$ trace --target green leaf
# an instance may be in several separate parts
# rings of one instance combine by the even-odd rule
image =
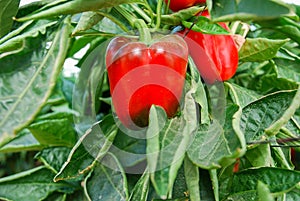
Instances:
[[[117,132],[117,127],[114,123],[114,119],[111,115],[107,115],[101,122],[95,124],[92,128],[87,130],[85,134],[80,139],[73,148],[70,153],[67,160],[62,167],[55,177],[55,181],[64,180],[83,180],[84,176],[90,171],[93,166],[93,161],[96,159],[100,160],[105,154],[109,149],[114,139]]]
[[[187,157],[185,157],[184,164],[184,170],[186,181],[187,186],[189,191],[189,196],[191,200],[195,201],[199,201],[201,200],[200,196],[199,181],[199,168],[191,162],[189,158]]]
[[[234,103],[238,105],[242,108],[249,104],[250,103],[256,100],[260,97],[260,95],[256,93],[256,92],[233,83],[226,82],[225,84],[229,87],[229,93]]]
[[[196,23],[192,22],[184,21],[181,23],[188,29],[190,29],[197,32],[201,32],[205,34],[215,34],[228,35],[229,33],[228,31],[218,24],[214,23],[211,22],[207,17],[199,16]],[[195,19],[194,20],[195,22]]]
[[[112,153],[116,156],[124,168],[127,167],[132,167],[140,163],[146,159],[146,140],[138,137],[135,137],[135,133],[132,133],[132,131],[128,130],[124,133],[119,129],[114,141],[113,146],[110,151]],[[137,173],[134,169],[135,172],[132,173]]]
[[[74,186],[64,182],[60,182],[54,183],[53,180],[54,174],[49,170],[42,166],[30,170],[13,175],[6,177],[0,179],[0,198],[17,201],[26,201],[41,200],[45,198],[49,195],[54,192],[59,192],[70,193],[74,191]]]
[[[201,120],[200,118],[201,124],[207,124],[210,122],[209,115],[209,109],[207,97],[204,85],[202,82],[199,72],[196,66],[191,57],[189,57],[189,65],[191,73],[191,77],[192,77],[191,81],[191,85],[190,87],[195,89],[195,90],[192,95],[196,103],[198,103],[201,107],[200,114],[201,112]]]
[[[45,199],[42,201],[66,201],[67,194],[57,193],[53,193]]]
[[[52,148],[48,148],[44,149],[38,153],[35,157],[36,158],[43,162],[45,166],[49,169],[51,169],[54,173],[58,173],[64,163],[67,160],[68,156],[69,152],[70,154],[71,149],[67,147],[54,147]]]
[[[1,146],[0,151],[1,152],[11,152],[28,151],[39,150],[43,148],[45,146],[43,145],[42,145],[36,140],[32,134],[28,129],[25,129],[18,133],[16,137]]]
[[[47,40],[45,40],[46,35],[39,35],[34,41],[31,47],[30,51],[20,52],[16,54],[4,53],[0,55],[0,82],[5,83],[0,93],[1,95],[0,113],[1,117],[0,124],[0,143],[2,143],[5,139],[13,137],[14,132],[20,130],[25,126],[29,124],[41,109],[50,95],[55,85],[55,82],[62,67],[67,51],[69,44],[70,24],[67,19],[56,33],[52,33],[47,32]],[[50,41],[52,41],[50,48],[48,46]]]
[[[96,24],[103,19],[103,16],[99,14],[96,12],[88,11],[90,12],[83,12],[77,25],[73,31],[72,35],[74,35],[79,32],[87,30],[94,26]]]
[[[169,25],[174,25],[172,26],[179,25],[183,22],[181,21],[183,21],[187,20],[191,18],[204,9],[203,8],[203,7],[194,6],[186,9],[183,9],[177,12],[171,13],[173,14],[166,15],[162,15],[161,18],[162,23]]]
[[[284,59],[274,59],[275,65],[276,63],[277,76],[278,78],[282,78],[298,84],[300,83],[300,70],[298,66],[300,65],[300,61],[298,60],[293,61]]]
[[[113,200],[124,201],[128,200],[128,196],[127,181],[125,173],[120,164],[115,156],[108,152],[103,160],[108,162],[110,166],[108,167],[104,165],[97,161],[95,166],[93,170],[89,176],[85,180],[84,185],[86,196],[89,197],[89,200],[97,201],[100,200]]]
[[[285,43],[289,41],[289,39],[283,40],[273,40],[265,38],[257,38],[253,39],[251,38],[247,38],[246,41],[239,52],[239,60],[245,62],[261,62],[267,60],[269,60],[275,57],[278,51]]]
[[[270,192],[270,191],[267,185],[260,181],[258,181],[257,188],[258,196],[258,200],[261,201],[274,201],[274,199]]]
[[[134,187],[131,193],[129,200],[132,201],[147,201],[148,193],[149,193],[150,175],[146,170],[145,172],[140,178]]]
[[[215,168],[219,168],[223,165],[234,162],[236,158],[243,154],[245,150],[245,144],[244,139],[238,128],[236,128],[239,123],[239,116],[241,111],[237,105],[232,105],[227,108],[226,113],[226,117],[225,122],[223,128],[218,121],[214,120],[210,126],[201,126],[198,130],[194,139],[187,152],[189,157],[193,163],[203,168],[208,169]]]
[[[180,117],[176,117],[166,121],[166,115],[163,109],[161,108],[152,107],[150,111],[150,123],[147,132],[147,159],[149,170],[151,174],[151,180],[157,194],[164,199],[172,196],[173,185],[178,171],[182,163],[187,149],[192,136],[197,127],[197,114],[196,112],[197,108],[192,97],[194,91],[193,89],[186,93],[183,112]]]
[[[0,3],[0,9],[1,7],[0,14],[0,28],[1,26],[0,33],[0,38],[7,34],[11,29],[13,22],[13,18],[17,13],[19,6],[20,0],[1,0]]]
[[[250,4],[248,0],[238,0],[240,1],[232,0],[214,0],[213,3],[212,8],[210,11],[211,16],[214,21],[235,21],[239,20],[243,21],[252,20],[258,20],[256,21],[263,20],[277,18],[283,15],[287,15],[292,13],[291,8],[285,4],[279,1],[269,0],[263,0],[265,1],[257,0],[251,0]]]
[[[300,198],[300,189],[296,188],[292,190],[287,193],[286,194],[286,201],[292,201],[299,200]]]
[[[17,19],[17,21],[21,21],[20,22],[29,20],[45,18],[62,15],[73,14],[79,13],[87,11],[95,11],[103,8],[107,8],[126,3],[128,3],[143,2],[140,0],[114,0],[110,1],[104,0],[91,0],[87,1],[83,0],[79,0],[65,1],[57,0],[54,2],[52,2],[47,5],[36,12],[27,16]]]
[[[247,143],[250,143],[259,140],[261,140],[264,135],[264,131],[283,115],[286,110],[288,109],[292,102],[295,95],[295,91],[283,91],[279,92],[265,96],[260,99],[256,101],[251,103],[243,108],[243,112],[241,118],[240,126],[245,136]]]
[[[71,147],[75,144],[76,140],[76,134],[74,129],[70,121],[66,118],[61,118],[63,119],[55,119],[49,120],[51,119],[41,121],[31,124],[28,128],[34,136],[42,145],[55,146],[64,146]]]
[[[288,37],[300,44],[300,27],[296,19],[295,21],[286,16],[281,16],[280,18],[271,20],[262,21],[258,21],[258,22],[262,27],[262,33],[265,32],[270,29],[276,31],[280,34],[283,34],[283,36]]]
[[[274,166],[274,162],[272,158],[271,153],[270,145],[268,144],[262,144],[252,149],[248,150],[245,155],[245,156],[254,168],[255,167],[261,167],[265,166],[266,167],[270,167]]]
[[[2,53],[6,52],[7,53],[3,55],[7,57],[7,54],[15,54],[21,52],[36,51],[35,49],[40,47],[40,43],[45,43],[45,38],[42,38],[42,35],[46,35],[48,30],[48,33],[53,27],[53,26],[57,25],[57,21],[42,20],[35,22],[31,21],[27,22],[16,30],[12,32],[0,40],[0,53]],[[1,55],[0,58],[2,57]]]
[[[258,182],[260,181],[268,186],[271,193],[277,193],[286,192],[290,190],[297,185],[300,180],[300,172],[291,170],[277,168],[265,167],[250,169],[243,171],[241,171],[234,175],[231,188],[232,192],[239,192],[252,190],[256,190]]]
[[[236,193],[234,193],[230,195],[225,199],[223,200],[226,201],[257,201],[257,191],[255,190],[250,190],[248,191],[244,191]]]

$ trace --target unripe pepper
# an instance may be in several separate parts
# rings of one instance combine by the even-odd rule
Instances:
[[[155,40],[150,44],[146,44],[134,38],[120,37],[116,37],[109,43],[106,56],[106,62],[113,105],[116,113],[121,122],[128,128],[137,129],[148,125],[148,119],[150,107],[154,104],[163,107],[169,117],[174,116],[177,112],[184,84],[188,57],[188,48],[184,40],[177,35],[167,35]]]
[[[189,48],[189,52],[195,63],[202,77],[207,83],[211,84],[217,81],[224,81],[230,79],[235,73],[237,69],[238,65],[238,49],[232,36],[230,35],[217,35],[205,34],[198,32],[190,30],[185,39],[187,43]],[[204,11],[201,15],[209,18],[208,11]],[[228,30],[229,29],[225,23],[219,23],[222,27]],[[183,33],[180,34],[183,35]]]

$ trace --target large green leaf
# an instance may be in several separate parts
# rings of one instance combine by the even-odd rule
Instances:
[[[245,135],[246,141],[250,143],[257,140],[261,140],[262,136],[264,136],[265,129],[266,129],[270,126],[276,121],[283,116],[285,112],[291,105],[295,95],[295,91],[284,91],[280,92],[266,96],[256,101],[251,103],[244,108],[243,107],[243,111],[240,124],[241,128]]]
[[[1,117],[0,124],[0,144],[7,138],[12,138],[14,133],[30,123],[40,110],[50,95],[55,85],[55,82],[62,67],[67,51],[69,44],[69,36],[71,28],[68,18],[56,32],[46,32],[45,35],[40,33],[34,40],[28,39],[32,41],[29,47],[24,47],[24,51],[19,51],[11,56],[12,52],[2,53],[0,56],[0,81],[3,86],[0,92],[1,97],[0,112]]]
[[[298,184],[300,180],[300,172],[291,170],[277,168],[265,167],[261,167],[263,168],[250,169],[240,172],[234,175],[231,188],[232,192],[239,192],[252,190],[256,190],[258,182],[259,180],[265,184],[269,187],[271,193],[275,193],[286,192],[290,190]]]
[[[56,191],[62,192],[69,193],[73,192],[75,190],[74,186],[64,182],[60,182],[54,183],[53,181],[54,173],[50,170],[42,166],[30,170],[13,175],[6,177],[0,179],[0,198],[17,201],[26,201],[41,200],[45,198],[52,193]]]
[[[112,7],[121,4],[125,3],[129,3],[142,2],[141,0],[113,0],[109,1],[105,0],[88,0],[90,1],[83,0],[79,0],[65,1],[57,0],[54,2],[48,3],[51,5],[45,5],[45,8],[42,8],[36,12],[27,16],[17,19],[19,21],[23,21],[35,19],[46,18],[62,15],[80,13],[86,11],[94,11],[98,10],[102,8]],[[60,2],[58,3],[55,2]]]
[[[240,61],[249,62],[261,62],[267,60],[269,60],[275,57],[277,52],[288,40],[272,40],[264,38],[254,38],[256,39],[247,38],[246,41],[239,52],[239,59]]]
[[[197,127],[197,114],[196,112],[197,108],[192,95],[195,89],[193,89],[186,93],[183,112],[180,117],[176,117],[166,121],[166,115],[163,109],[152,107],[150,111],[150,123],[147,132],[147,159],[152,183],[158,195],[164,199],[172,196],[172,190],[177,173],[182,163],[190,141]]]
[[[245,150],[245,141],[242,134],[237,127],[239,124],[240,115],[241,111],[237,105],[232,105],[227,108],[225,123],[223,128],[219,122],[215,120],[210,126],[201,126],[198,130],[196,134],[195,138],[192,143],[188,150],[188,155],[192,162],[197,165],[203,168],[208,169],[215,168],[219,168],[223,165],[234,162],[234,158],[241,156]],[[226,160],[229,159],[229,161]]]
[[[109,167],[106,166],[97,161],[93,171],[85,180],[84,186],[87,197],[94,201],[107,200],[113,200],[124,201],[128,200],[129,195],[128,197],[127,181],[125,173],[120,164],[115,156],[108,152],[104,160],[109,161]]]
[[[277,18],[283,15],[291,14],[291,9],[287,5],[283,3],[278,1],[268,0],[260,1],[262,0],[238,0],[240,1],[232,0],[214,0],[213,3],[212,8],[210,11],[213,20],[218,21],[225,21],[248,20],[264,20],[268,19]]]
[[[90,171],[92,166],[95,165],[95,158],[96,161],[101,159],[109,149],[115,136],[117,132],[117,127],[114,123],[114,118],[110,115],[103,119],[100,123],[96,123],[92,128],[87,130],[85,134],[80,139],[73,148],[70,153],[66,161],[63,166],[60,170],[55,177],[55,181],[64,180],[83,180],[84,176]]]
[[[6,34],[10,31],[13,23],[13,18],[17,13],[19,6],[20,0],[1,0],[0,3],[0,28],[1,26],[0,33],[0,38]]]

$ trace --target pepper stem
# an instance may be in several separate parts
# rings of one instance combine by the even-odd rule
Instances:
[[[150,44],[151,42],[151,34],[148,27],[143,19],[138,19],[130,14],[126,9],[120,6],[116,6],[115,8],[119,13],[125,17],[132,27],[134,27],[138,29],[140,36],[140,41],[146,43],[146,44]]]

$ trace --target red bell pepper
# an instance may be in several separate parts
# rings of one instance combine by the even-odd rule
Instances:
[[[148,45],[133,38],[119,37],[114,38],[109,44],[107,49],[106,62],[109,80],[113,106],[116,113],[121,122],[127,127],[133,129],[137,129],[148,125],[148,119],[150,107],[154,104],[163,107],[169,117],[174,116],[177,112],[184,84],[188,57],[188,48],[184,40],[177,35],[168,35],[159,39]]]
[[[202,77],[207,83],[211,84],[217,81],[224,81],[230,79],[235,73],[237,69],[238,65],[238,49],[231,35],[219,35],[203,34],[203,33],[190,30],[185,39],[187,43],[189,48],[189,52],[195,63]],[[225,23],[219,23],[222,27],[228,30],[230,30]],[[208,11],[204,11],[201,15],[207,17],[209,17]],[[183,35],[183,33],[180,34]]]

